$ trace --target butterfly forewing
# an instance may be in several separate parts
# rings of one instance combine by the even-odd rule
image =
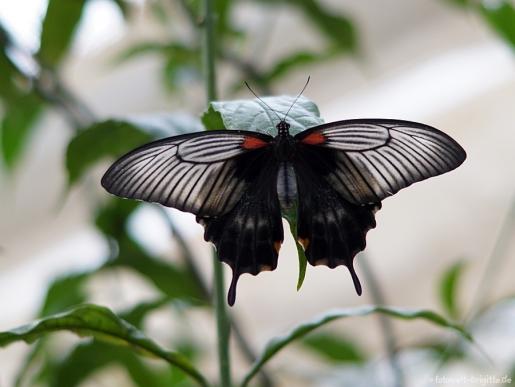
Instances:
[[[461,146],[443,132],[426,125],[408,121],[370,119],[368,120],[348,120],[321,125],[304,131],[295,136],[299,148],[313,160],[313,168],[339,193],[350,202],[357,204],[375,203],[418,181],[447,172],[459,166],[465,159],[466,155]]]
[[[159,203],[198,215],[210,216],[223,214],[231,210],[240,199],[249,184],[249,176],[253,167],[254,161],[273,139],[273,137],[253,132],[239,131],[213,131],[188,134],[156,141],[141,147],[125,155],[111,166],[102,179],[102,184],[109,192],[122,197]]]

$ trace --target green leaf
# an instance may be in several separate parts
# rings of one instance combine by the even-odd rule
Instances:
[[[505,0],[489,1],[483,0],[479,8],[480,13],[485,20],[496,33],[510,44],[515,49],[515,9],[512,1]]]
[[[69,48],[82,15],[87,0],[49,0],[48,3],[46,14],[43,20],[41,36],[41,41],[38,56],[45,66],[54,67],[59,64],[65,55]]]
[[[143,42],[130,47],[115,59],[115,63],[126,61],[142,55],[154,54],[164,58],[165,64],[163,69],[165,85],[174,90],[183,83],[187,83],[192,80],[201,78],[202,68],[201,55],[198,47],[176,42],[167,44],[152,42]]]
[[[287,96],[279,96],[277,97],[263,97],[262,100],[271,108],[277,112],[275,113],[256,99],[250,100],[244,100],[222,101],[211,102],[207,112],[203,115],[202,120],[207,129],[213,129],[248,130],[264,133],[274,136],[278,133],[275,127],[288,111],[294,102],[295,97]],[[302,95],[288,113],[287,121],[291,124],[290,133],[295,134],[306,129],[324,123],[320,117],[318,107],[311,101]],[[223,127],[214,127],[213,124],[220,124],[219,119],[213,113],[218,112],[223,122]]]
[[[357,45],[357,41],[356,32],[353,24],[350,19],[345,16],[323,6],[320,1],[314,0],[259,0],[264,3],[273,5],[282,4],[287,4],[293,7],[297,7],[303,12],[305,16],[325,37],[330,43],[331,47],[343,51],[350,51],[355,49]]]
[[[467,354],[466,349],[462,341],[458,340],[454,341],[443,341],[431,340],[431,341],[414,346],[415,349],[419,349],[428,351],[434,358],[438,363],[443,365],[451,360],[462,360],[466,358]]]
[[[8,101],[17,97],[19,93],[14,80],[15,76],[15,72],[11,61],[7,54],[10,44],[9,36],[0,23],[0,72],[2,75],[0,78],[0,96],[4,104]]]
[[[282,214],[284,218],[288,221],[290,227],[290,231],[293,237],[296,244],[298,260],[299,260],[299,272],[297,284],[297,290],[300,290],[305,278],[307,266],[307,258],[303,247],[299,242],[297,231],[297,203],[292,208]]]
[[[117,63],[126,61],[142,55],[155,54],[160,55],[170,60],[174,60],[177,64],[186,65],[184,64],[199,66],[200,64],[200,54],[198,48],[192,47],[182,43],[176,42],[168,44],[158,43],[151,41],[146,42],[142,42],[134,45],[123,51],[116,59]]]
[[[461,261],[454,264],[444,272],[440,281],[439,291],[440,299],[442,306],[448,315],[455,320],[459,319],[460,313],[457,301],[457,288],[465,266],[464,262]]]
[[[66,165],[69,185],[76,183],[89,168],[105,157],[117,158],[136,147],[154,139],[203,130],[200,121],[190,115],[170,113],[157,114],[129,117],[122,120],[114,119],[98,122],[78,133],[69,143],[66,154]]]
[[[145,319],[149,313],[165,305],[169,302],[169,297],[163,297],[153,301],[143,302],[138,304],[132,308],[126,311],[119,314],[121,318],[137,328],[141,328]]]
[[[498,35],[509,43],[513,47],[515,47],[515,8],[512,0],[481,0],[477,1],[465,0],[446,0],[448,3],[459,6],[466,9],[469,9],[479,14],[483,19]]]
[[[70,331],[82,337],[92,337],[103,342],[130,347],[142,354],[161,359],[186,373],[203,386],[208,386],[208,382],[192,364],[189,360],[179,353],[163,349],[134,327],[118,317],[111,311],[104,307],[93,305],[82,305],[69,311],[51,316],[12,330],[0,333],[0,347],[4,347],[16,342],[23,341],[30,343],[50,333],[62,331]]]
[[[66,154],[66,168],[68,172],[68,179],[69,185],[76,183],[86,170],[99,161],[107,156],[118,157],[132,149],[146,142],[150,141],[151,136],[132,124],[122,121],[110,120],[98,123],[78,133],[69,143]]]
[[[10,35],[3,27],[0,22],[0,134],[0,152],[5,165],[8,169],[13,169],[20,158],[30,137],[34,125],[42,110],[42,102],[39,97],[30,91],[28,86],[23,84],[10,56],[9,51],[12,47],[12,39]]]
[[[351,21],[346,17],[331,10],[324,8],[316,0],[289,0],[290,4],[296,5],[302,8],[306,16],[321,32],[325,34],[326,38],[334,44],[334,45],[342,50],[347,51],[353,50],[356,48],[357,42],[355,30]]]
[[[192,275],[189,271],[158,259],[152,257],[147,254],[132,240],[127,239],[119,241],[119,257],[109,263],[109,267],[124,267],[135,271],[146,278],[158,288],[162,292],[171,298],[178,298],[195,303],[205,303],[203,293]]]
[[[207,131],[208,130],[214,130],[227,129],[225,126],[224,121],[220,112],[215,110],[211,103],[207,111],[202,114],[201,120]]]
[[[82,303],[86,302],[86,293],[84,287],[86,280],[91,276],[93,272],[82,272],[84,273],[73,274],[54,280],[47,290],[46,296],[39,314],[41,316],[46,316],[60,312],[63,310]]]
[[[93,375],[95,371],[113,364],[117,364],[122,365],[137,387],[159,387],[176,386],[177,377],[174,375],[178,372],[174,369],[161,370],[152,368],[147,365],[137,356],[123,348],[107,345],[101,342],[93,341],[93,342],[82,344],[74,348],[72,352],[66,356],[64,360],[53,366],[51,372],[45,372],[51,375],[51,379],[49,384],[53,387],[74,387],[79,385]]]
[[[125,0],[112,0],[113,2],[118,8],[122,14],[125,19],[127,19],[129,14],[129,7]]]
[[[98,209],[95,215],[95,225],[103,234],[116,240],[127,238],[126,225],[129,217],[141,203],[133,200],[126,200],[114,198],[104,206]]]
[[[364,306],[359,308],[341,309],[333,310],[311,321],[299,325],[284,336],[277,337],[268,342],[265,348],[243,380],[242,386],[247,386],[250,381],[263,366],[280,351],[289,344],[318,328],[332,321],[343,318],[369,315],[374,313],[378,313],[397,318],[407,320],[422,319],[442,327],[454,330],[466,339],[472,342],[473,340],[470,334],[462,327],[447,320],[443,317],[436,313],[428,310],[418,310],[398,308],[382,306]]]
[[[366,357],[356,344],[349,340],[333,334],[323,333],[325,334],[308,335],[302,342],[303,346],[308,349],[321,356],[325,359],[334,363],[365,363]]]
[[[39,117],[42,110],[41,100],[32,94],[20,94],[14,98],[7,100],[5,104],[5,112],[0,124],[2,152],[4,163],[11,170],[20,158],[27,143],[35,123]]]
[[[289,74],[293,70],[298,67],[309,65],[326,60],[333,57],[332,51],[328,53],[316,53],[305,51],[298,51],[281,59],[272,66],[271,70],[268,71],[261,75],[262,81],[269,83],[275,81],[284,76]]]
[[[143,380],[140,375],[147,377],[153,376],[149,379],[148,386],[162,386],[157,382],[163,377],[152,374],[138,358],[128,351],[96,342],[89,343],[77,347],[61,361],[55,362],[45,345],[48,341],[40,340],[33,348],[25,360],[18,376],[16,386],[21,386],[23,381],[28,375],[32,374],[31,370],[34,365],[41,363],[42,357],[46,357],[43,368],[39,373],[38,381],[45,381],[54,387],[59,386],[71,387],[77,385],[85,378],[99,368],[115,362],[127,367],[135,381]],[[55,280],[49,288],[40,315],[45,316],[56,313],[84,302],[86,298],[84,286],[86,281],[97,271],[92,271],[71,275]],[[150,302],[143,302],[120,314],[121,318],[137,328],[141,328],[144,319],[151,312],[167,303],[169,298],[163,298]],[[87,354],[89,348],[103,355],[89,358]],[[172,375],[178,373],[167,371]]]
[[[451,4],[462,7],[466,7],[470,5],[470,0],[444,0]]]
[[[138,204],[137,202],[123,199],[115,199],[110,202],[97,213],[95,222],[98,228],[106,235],[114,239],[113,253],[116,254],[103,268],[126,268],[135,271],[144,277],[171,299],[178,298],[202,305],[205,303],[204,293],[189,270],[151,256],[138,245],[127,233],[126,226],[129,218]]]

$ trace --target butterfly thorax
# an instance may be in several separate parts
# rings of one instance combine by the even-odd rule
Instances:
[[[295,142],[293,138],[289,132],[290,125],[286,121],[282,120],[276,126],[278,133],[274,140],[275,155],[278,161],[283,162],[292,160],[295,149]]]
[[[284,120],[281,120],[276,126],[276,128],[278,132],[278,136],[285,137],[289,136],[289,132],[290,124]]]
[[[277,181],[276,185],[280,206],[285,210],[291,208],[297,198],[297,187],[295,174],[293,166],[291,162],[293,158],[295,150],[295,142],[289,131],[290,126],[285,120],[281,120],[276,126],[278,133],[274,140],[275,156],[279,162],[279,166],[277,172]]]

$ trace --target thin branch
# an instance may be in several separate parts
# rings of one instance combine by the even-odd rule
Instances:
[[[486,300],[487,300],[491,286],[494,282],[495,278],[498,274],[503,272],[501,266],[508,257],[507,251],[514,234],[515,224],[515,194],[511,200],[510,205],[496,239],[491,253],[486,263],[485,269],[478,283],[475,296],[466,319],[467,323],[477,316],[478,312],[484,309]]]
[[[378,315],[379,326],[383,337],[384,343],[394,380],[394,387],[403,387],[405,384],[402,369],[398,360],[397,349],[397,345],[395,335],[391,321],[385,315]],[[372,300],[375,305],[387,305],[384,293],[381,289],[379,282],[372,269],[369,263],[366,255],[363,252],[360,257],[360,264],[369,287]]]

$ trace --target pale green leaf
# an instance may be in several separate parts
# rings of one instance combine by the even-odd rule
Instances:
[[[457,288],[465,266],[464,262],[461,261],[454,264],[444,272],[440,281],[439,291],[440,301],[443,307],[450,317],[456,320],[460,317],[460,312],[457,300]]]
[[[285,115],[291,107],[286,120],[291,125],[290,132],[294,134],[309,128],[324,123],[319,113],[318,107],[311,101],[305,97],[301,96],[293,106],[295,97],[291,96],[279,96],[277,97],[263,97],[262,99],[269,107],[265,106],[262,102],[256,99],[248,100],[218,101],[210,103],[210,107],[204,115],[202,119],[205,125],[209,125],[207,129],[249,130],[268,134],[274,136],[277,134],[276,126]],[[224,125],[224,128],[214,128],[212,123],[219,123],[218,119],[214,116],[214,112],[218,112]]]
[[[369,315],[374,313],[378,313],[405,320],[421,319],[434,324],[454,331],[458,333],[466,339],[472,342],[473,340],[470,334],[461,326],[453,323],[436,313],[428,310],[409,309],[381,306],[365,306],[356,308],[340,309],[330,311],[315,319],[301,324],[297,326],[284,336],[277,337],[268,342],[265,348],[243,380],[242,386],[247,386],[250,381],[268,361],[289,344],[318,328],[326,324],[335,320],[344,318]]]
[[[68,311],[45,318],[9,331],[0,332],[0,347],[4,347],[16,342],[23,341],[30,343],[48,334],[65,331],[72,332],[82,337],[91,337],[107,343],[125,346],[132,348],[141,354],[161,359],[186,373],[203,386],[208,386],[208,382],[186,357],[177,352],[169,351],[162,348],[136,328],[120,318],[107,308],[95,305],[82,305]]]

